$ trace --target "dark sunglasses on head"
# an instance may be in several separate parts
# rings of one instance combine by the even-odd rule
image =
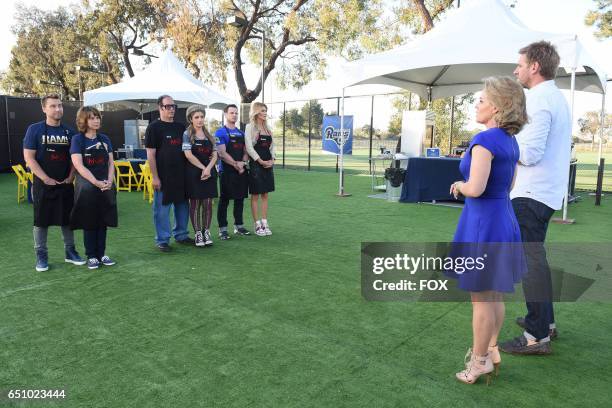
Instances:
[[[161,105],[162,108],[168,110],[175,110],[179,107],[175,104],[164,104],[166,105]]]

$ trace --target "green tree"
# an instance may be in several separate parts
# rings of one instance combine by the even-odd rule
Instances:
[[[320,132],[322,124],[324,113],[323,109],[320,103],[316,100],[312,100],[308,103],[303,105],[301,109],[300,114],[304,121],[304,129],[307,133],[308,125],[309,113],[310,115],[312,133]]]
[[[590,138],[591,142],[591,150],[594,150],[595,139],[599,137],[601,126],[601,113],[596,111],[590,111],[585,113],[584,117],[578,119],[578,122],[580,133]],[[610,129],[612,125],[612,114],[605,114],[604,131],[604,138],[601,143],[606,143],[609,136]]]
[[[278,82],[281,87],[291,86],[302,87],[314,77],[322,78],[328,57],[333,55],[353,59],[361,56],[364,51],[375,51],[389,48],[401,41],[397,24],[393,25],[383,12],[383,0],[213,0],[209,2],[190,0],[187,7],[182,0],[151,0],[165,20],[164,26],[169,39],[173,42],[175,50],[193,72],[201,77],[209,75],[223,80],[225,67],[230,65],[243,103],[254,101],[263,89],[260,77],[251,87],[247,85],[243,70],[243,53],[254,64],[261,64],[260,55],[261,43],[259,29],[266,33],[266,48],[264,70],[264,81],[275,68],[279,69]],[[246,25],[238,29],[224,24],[231,15],[245,19]]]
[[[28,7],[18,5],[12,30],[16,37],[16,44],[11,51],[11,58],[8,69],[3,78],[2,87],[8,92],[15,95],[34,96],[49,92],[60,92],[67,98],[78,99],[79,95],[78,75],[75,69],[76,64],[101,71],[106,71],[104,64],[90,46],[88,33],[81,31],[81,17],[77,10],[61,7],[52,11],[44,11],[36,7]],[[86,87],[97,87],[103,85],[108,79],[101,75],[91,74],[83,74],[81,79]]]
[[[589,26],[595,26],[596,30],[595,35],[601,39],[612,37],[612,0],[595,0],[596,8],[588,12],[585,18],[585,24]]]
[[[118,61],[131,78],[134,74],[130,54],[150,57],[143,49],[154,39],[155,30],[159,29],[160,21],[155,9],[148,0],[131,0],[127,1],[113,0],[83,0],[83,14],[86,26],[90,30],[91,44],[98,44],[98,54],[108,59],[108,63]]]

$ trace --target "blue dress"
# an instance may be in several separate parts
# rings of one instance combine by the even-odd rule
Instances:
[[[481,196],[476,198],[466,197],[464,207],[460,217],[454,237],[451,252],[451,257],[481,257],[481,268],[473,268],[468,271],[457,269],[456,264],[450,276],[459,278],[458,286],[462,289],[473,292],[492,290],[500,292],[514,292],[513,287],[526,272],[526,267],[519,226],[509,196],[512,182],[519,156],[519,147],[515,138],[500,128],[491,128],[476,135],[471,142],[469,148],[460,164],[460,170],[465,180],[469,179],[472,158],[471,153],[473,147],[478,144],[490,151],[493,156],[490,173],[485,190]]]

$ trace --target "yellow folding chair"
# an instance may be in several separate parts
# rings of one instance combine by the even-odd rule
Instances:
[[[28,181],[29,177],[27,173],[21,164],[18,164],[11,167],[15,173],[17,177],[17,200],[18,204],[23,200],[25,200],[28,186]]]
[[[136,173],[134,171],[130,162],[124,161],[114,161],[115,169],[115,180],[117,191],[131,191],[133,184],[134,186],[138,185]]]
[[[148,161],[143,164],[139,164],[141,171],[141,178],[140,182],[143,188],[143,201],[148,199],[149,203],[153,203],[153,193],[152,178]]]

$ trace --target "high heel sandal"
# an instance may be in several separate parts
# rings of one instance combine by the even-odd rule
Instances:
[[[491,382],[494,369],[490,353],[483,356],[477,356],[473,354],[471,349],[468,349],[466,356],[466,360],[469,359],[466,363],[466,369],[456,374],[456,378],[460,381],[467,384],[474,384],[481,375],[486,375],[486,383],[488,386]]]
[[[490,355],[494,368],[495,377],[499,376],[500,367],[501,363],[501,357],[499,351],[498,345],[496,344],[493,346],[489,346],[488,349],[488,354]]]

